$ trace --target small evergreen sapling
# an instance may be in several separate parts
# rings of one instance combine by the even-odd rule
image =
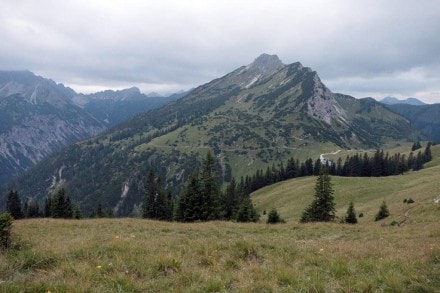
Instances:
[[[385,218],[389,216],[389,214],[390,214],[386,204],[384,200],[381,206],[379,211],[376,215],[375,217],[375,221],[378,221]]]
[[[351,224],[356,224],[357,222],[356,212],[355,211],[353,202],[350,202],[349,206],[347,210],[347,214],[345,218],[345,222]]]
[[[279,214],[275,208],[274,208],[269,212],[267,222],[269,224],[284,223],[285,221],[281,218]]]

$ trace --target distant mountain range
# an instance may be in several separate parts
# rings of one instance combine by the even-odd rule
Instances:
[[[440,104],[411,105],[405,104],[397,104],[393,105],[385,105],[388,109],[406,118],[410,121],[412,126],[421,132],[424,136],[424,138],[435,142],[440,142]]]
[[[48,155],[70,144],[95,135],[134,115],[165,104],[180,97],[180,95],[165,98],[159,97],[148,97],[140,93],[139,89],[135,88],[119,91],[108,91],[87,95],[79,94],[61,84],[56,84],[54,81],[37,76],[28,71],[0,71],[0,184],[5,183],[14,177],[35,164]]]
[[[229,182],[232,176],[238,178],[255,173],[256,169],[265,169],[273,164],[284,162],[291,157],[302,159],[310,157],[318,159],[320,153],[342,149],[362,149],[379,148],[388,141],[396,143],[402,140],[415,140],[419,135],[407,119],[389,110],[381,103],[369,98],[359,100],[346,95],[333,93],[322,83],[317,73],[309,68],[302,66],[299,62],[287,65],[283,64],[276,55],[263,54],[248,65],[240,67],[228,74],[196,88],[178,100],[156,109],[136,116],[116,126],[112,130],[90,139],[73,145],[45,159],[10,186],[18,189],[23,196],[34,197],[41,200],[58,186],[63,185],[75,201],[81,204],[82,211],[89,212],[100,203],[105,209],[112,209],[116,215],[135,214],[143,195],[145,178],[148,171],[153,170],[165,179],[167,187],[176,195],[191,173],[200,166],[200,158],[206,155],[207,150],[211,150],[217,158],[220,182]],[[139,92],[135,89],[130,89],[135,95]]]
[[[381,103],[389,105],[403,104],[419,106],[420,105],[426,105],[425,103],[416,98],[408,98],[404,100],[400,100],[394,97],[386,97],[379,101],[381,102]]]

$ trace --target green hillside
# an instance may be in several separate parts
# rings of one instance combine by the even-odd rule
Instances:
[[[433,200],[440,197],[440,144],[432,148],[434,160],[426,164],[425,169],[415,172],[410,172],[403,175],[384,177],[342,177],[332,176],[337,213],[340,218],[344,216],[350,201],[354,202],[356,211],[365,215],[359,219],[360,224],[373,222],[380,205],[385,199],[392,215],[385,222],[398,221],[402,219],[406,210],[410,208],[410,221],[425,221],[425,216],[438,217],[438,215],[424,213],[426,209],[432,209]],[[279,212],[287,221],[298,222],[302,212],[311,202],[313,198],[316,177],[307,177],[289,180],[268,186],[257,191],[252,194],[252,200],[260,212],[269,211],[276,207]],[[416,202],[410,205],[404,204],[402,200],[411,198]],[[345,153],[339,153],[342,157]],[[396,151],[401,151],[400,147]]]

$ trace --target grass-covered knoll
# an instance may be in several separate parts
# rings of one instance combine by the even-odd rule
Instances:
[[[360,223],[367,223],[373,221],[381,203],[385,200],[391,212],[391,216],[388,221],[400,221],[404,216],[405,212],[409,209],[410,219],[422,215],[420,221],[425,217],[424,209],[432,204],[433,200],[440,195],[440,183],[438,179],[440,175],[440,145],[432,146],[433,160],[425,165],[425,169],[415,172],[410,172],[403,175],[384,177],[341,177],[331,176],[332,180],[337,211],[336,215],[340,217],[344,216],[350,202],[353,201],[357,212],[363,213],[364,217],[360,218]],[[260,212],[276,208],[285,219],[289,221],[298,222],[302,212],[312,201],[315,187],[316,177],[304,177],[281,182],[261,189],[253,193],[252,198]],[[402,200],[412,198],[416,202],[410,205],[404,204]]]
[[[259,223],[241,224],[230,222],[214,222],[187,224],[162,222],[134,219],[55,220],[51,219],[22,220],[14,222],[13,233],[14,247],[0,255],[0,292],[195,292],[438,292],[440,285],[440,231],[439,226],[440,204],[435,204],[434,199],[440,199],[440,147],[433,148],[434,159],[424,170],[387,178],[343,178],[333,177],[337,215],[343,216],[351,199],[358,214],[364,214],[356,225],[333,223],[298,224],[301,212],[312,200],[315,177],[296,179],[273,185],[254,193],[253,197],[259,211],[276,209],[288,223],[273,225],[265,224],[266,220],[263,216]],[[374,216],[385,199],[392,216],[380,222],[374,222]],[[409,218],[401,227],[388,225],[394,220],[398,221],[410,207]],[[403,200],[410,197],[416,202],[404,205]]]

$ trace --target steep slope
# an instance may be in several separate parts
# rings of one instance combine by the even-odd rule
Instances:
[[[181,99],[163,107],[138,116],[118,126],[111,131],[89,141],[77,144],[46,160],[16,183],[23,194],[43,197],[58,184],[64,184],[75,200],[80,202],[84,211],[90,211],[99,202],[106,208],[113,208],[118,215],[126,215],[136,210],[144,191],[145,174],[152,168],[166,179],[168,187],[176,193],[189,176],[199,165],[199,160],[209,148],[215,153],[221,172],[220,180],[228,182],[232,176],[238,177],[253,173],[257,169],[282,162],[293,156],[300,159],[343,148],[366,148],[379,147],[388,141],[411,138],[414,134],[407,120],[389,111],[381,104],[371,99],[357,100],[352,97],[332,93],[320,80],[317,73],[299,63],[285,65],[275,56],[263,54],[250,64],[239,68],[228,74],[196,88]]]
[[[386,107],[390,110],[402,116],[407,118],[415,128],[425,135],[427,139],[437,142],[440,142],[440,104],[434,104],[417,106],[411,105],[399,104],[394,105],[387,105]]]
[[[0,71],[0,184],[4,183],[39,161],[44,157],[61,148],[76,141],[95,135],[105,129],[104,125],[71,102],[71,97],[75,94],[72,90],[54,82],[34,75],[30,72],[12,72]]]

